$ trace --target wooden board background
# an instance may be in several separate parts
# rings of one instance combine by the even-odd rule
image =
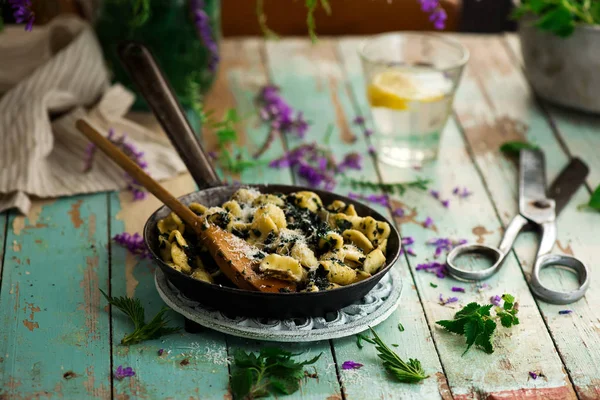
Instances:
[[[304,39],[289,39],[267,43],[259,39],[228,40],[223,43],[221,71],[205,106],[220,115],[231,106],[250,116],[241,127],[240,141],[252,152],[263,143],[268,133],[255,116],[253,98],[259,88],[268,83],[279,85],[285,98],[312,123],[306,140],[321,142],[330,123],[333,127],[331,147],[337,158],[353,150],[364,156],[364,168],[354,177],[393,183],[419,176],[433,180],[432,187],[452,202],[447,210],[425,192],[414,191],[393,198],[394,204],[406,208],[406,216],[394,220],[402,235],[414,237],[416,257],[404,256],[395,267],[403,278],[402,302],[393,315],[376,328],[386,342],[395,344],[401,357],[418,357],[431,377],[417,385],[395,383],[386,375],[370,345],[358,350],[354,337],[308,344],[286,344],[281,347],[307,352],[306,357],[323,353],[316,366],[319,379],[308,379],[292,398],[325,399],[421,398],[490,399],[570,398],[591,399],[600,397],[600,321],[598,280],[594,279],[586,298],[570,306],[572,315],[558,315],[562,308],[535,300],[526,286],[537,244],[535,233],[522,234],[502,270],[483,289],[415,270],[417,264],[432,259],[433,249],[424,242],[438,236],[494,244],[517,209],[516,165],[497,150],[505,140],[525,139],[541,146],[547,157],[548,181],[554,178],[572,155],[580,156],[592,169],[586,186],[579,191],[557,220],[559,236],[555,251],[577,256],[593,267],[600,234],[600,215],[578,209],[600,182],[599,118],[568,112],[542,103],[533,96],[522,69],[516,37],[456,35],[472,52],[454,103],[454,113],[444,132],[439,161],[419,171],[393,169],[378,163],[367,154],[368,140],[352,122],[356,115],[364,115],[371,127],[358,51],[362,37],[325,38],[314,46]],[[132,327],[119,311],[109,308],[97,289],[109,290],[112,295],[139,296],[150,315],[163,306],[154,288],[152,263],[135,258],[109,240],[118,232],[140,232],[148,215],[160,205],[154,198],[134,203],[126,192],[37,201],[27,217],[12,212],[0,215],[0,398],[13,399],[52,398],[191,398],[214,399],[230,398],[228,358],[235,349],[256,350],[265,343],[238,339],[205,329],[198,333],[180,333],[125,348],[118,343]],[[492,295],[512,292],[520,301],[521,324],[511,330],[499,329],[492,356],[475,349],[461,357],[465,339],[442,332],[434,321],[449,317],[468,301],[486,302]],[[264,165],[227,178],[247,182],[296,183],[290,170],[271,169]],[[570,289],[575,283],[572,275],[559,269],[544,272],[544,280],[556,288]],[[290,136],[274,140],[265,157],[276,158],[300,142]],[[188,174],[165,183],[176,195],[190,192],[196,187]],[[112,380],[111,372],[119,365],[134,367],[137,376],[121,381]],[[465,286],[466,293],[458,295],[460,302],[442,307],[437,298],[452,296],[451,286]],[[450,194],[455,186],[467,186],[474,194],[463,201]],[[343,371],[340,365],[348,359],[366,364],[360,371]],[[152,117],[132,114],[135,119],[161,131]],[[202,138],[208,150],[217,145],[209,133]],[[421,223],[430,216],[436,223],[426,230]],[[172,324],[183,326],[182,319],[171,312]],[[346,195],[351,188],[340,184],[335,191]],[[542,374],[536,381],[528,375],[531,370]],[[399,322],[406,328],[402,333],[396,328]]]

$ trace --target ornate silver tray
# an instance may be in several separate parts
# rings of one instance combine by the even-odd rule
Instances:
[[[393,266],[387,275],[362,299],[336,312],[332,312],[324,317],[287,319],[283,320],[227,316],[217,310],[207,308],[201,304],[184,296],[175,286],[171,284],[160,269],[156,269],[155,276],[156,287],[161,297],[169,307],[186,318],[202,326],[235,336],[266,341],[287,342],[309,342],[344,337],[362,332],[370,326],[374,326],[380,323],[393,313],[400,301],[402,289],[402,281],[399,273]]]

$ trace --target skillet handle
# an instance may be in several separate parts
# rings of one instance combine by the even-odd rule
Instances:
[[[132,41],[124,41],[118,47],[118,54],[123,65],[150,107],[200,189],[213,186],[219,186],[221,182],[212,166],[209,158],[202,147],[189,122],[169,83],[157,64],[152,54],[143,44]]]

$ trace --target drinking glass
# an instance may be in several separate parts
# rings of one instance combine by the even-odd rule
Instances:
[[[379,159],[384,163],[400,167],[418,166],[437,157],[441,133],[451,112],[454,95],[462,74],[463,68],[469,57],[469,51],[457,41],[439,35],[424,33],[394,33],[375,36],[367,41],[360,52],[367,89],[367,94],[375,130],[372,137]]]

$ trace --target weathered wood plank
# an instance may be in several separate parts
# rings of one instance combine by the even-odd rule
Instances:
[[[107,290],[108,283],[107,224],[107,198],[104,193],[90,196],[76,196],[53,201],[36,201],[27,217],[10,212],[0,303],[0,397],[10,399],[53,397],[104,399],[110,397],[110,351],[108,314],[102,313],[99,289]]]
[[[214,91],[219,95],[207,99],[207,109],[223,109],[235,107],[242,116],[249,116],[239,131],[239,142],[252,154],[262,147],[268,136],[268,128],[259,119],[254,102],[254,98],[260,89],[269,82],[263,59],[264,53],[264,41],[258,39],[228,41],[224,47],[222,54],[228,67],[223,75],[226,80]],[[271,343],[228,337],[229,353],[233,354],[236,349],[258,352],[262,346],[276,346],[294,352],[305,352],[301,357],[310,358],[322,353],[321,358],[314,365],[319,377],[318,379],[308,379],[304,382],[300,391],[289,398],[320,399],[335,395],[340,392],[335,369],[329,367],[334,364],[329,341],[305,344]],[[245,170],[237,177],[244,183],[253,183],[292,184],[292,178],[290,169],[275,170],[263,164],[256,167]],[[270,160],[280,157],[284,154],[283,144],[280,137],[276,137],[260,159]],[[287,90],[283,87],[283,95],[287,94]],[[211,138],[206,136],[207,142]]]
[[[486,40],[465,37],[464,42],[472,49],[475,56],[470,71],[480,83],[478,93],[473,90],[460,95],[470,99],[486,96],[489,108],[481,110],[480,121],[486,121],[496,128],[489,131],[489,135],[501,135],[506,124],[497,125],[499,120],[515,121],[508,126],[521,126],[519,135],[540,146],[546,154],[548,180],[553,179],[569,160],[562,149],[543,113],[535,102],[520,69],[504,50],[500,39]],[[599,374],[598,359],[600,342],[594,328],[598,320],[598,313],[591,304],[596,304],[598,295],[596,287],[599,283],[592,280],[592,284],[585,299],[567,307],[550,305],[540,301],[538,304],[558,350],[580,397],[596,397],[600,391],[597,382]],[[558,232],[556,251],[575,255],[590,265],[595,258],[594,239],[600,233],[598,215],[577,211],[577,206],[586,201],[589,195],[587,189],[581,188],[557,220]],[[509,182],[499,182],[490,178],[490,174],[496,174],[500,163],[508,164],[497,151],[498,142],[490,141],[475,157],[494,200],[504,224],[517,209],[516,198],[517,170],[508,166],[502,169]],[[521,266],[526,276],[530,274],[536,248],[535,234],[529,233],[519,239],[515,245],[515,251],[521,262]],[[559,290],[570,290],[577,284],[573,275],[564,270],[545,270],[544,277],[546,283]],[[567,321],[558,314],[559,309],[572,308],[578,316]],[[465,129],[466,136],[470,143],[479,142],[477,128]],[[494,56],[490,58],[481,58],[481,50],[484,46]],[[511,97],[494,95],[504,91],[511,93]],[[505,197],[509,187],[514,188],[512,195]]]
[[[539,328],[544,326],[515,258],[510,256],[502,270],[495,276],[486,282],[490,287],[479,292],[474,284],[462,284],[450,278],[438,280],[432,275],[415,271],[416,282],[434,338],[454,398],[481,398],[505,394],[511,390],[542,388],[546,394],[557,393],[568,395],[572,392],[550,337],[545,330]],[[433,197],[421,192],[409,192],[400,200],[409,207],[417,207],[410,215],[398,221],[404,235],[414,236],[416,242],[414,248],[418,256],[408,259],[413,269],[419,263],[432,260],[433,248],[424,244],[429,239],[436,237],[447,237],[495,244],[500,238],[501,228],[492,204],[486,193],[486,188],[470,159],[456,123],[452,119],[443,133],[439,160],[421,170],[422,177],[433,179],[433,188],[439,191],[443,198],[450,198],[450,209],[445,209]],[[462,357],[464,338],[448,334],[435,326],[435,320],[450,318],[459,307],[471,301],[488,302],[490,295],[505,293],[515,294],[520,302],[521,325],[507,331],[500,327],[495,343],[496,349],[494,354],[488,355],[474,349]],[[358,58],[354,55],[354,68],[357,77],[353,86],[361,110],[368,110]],[[414,171],[399,170],[385,166],[380,169],[384,181],[394,182],[413,177]],[[474,193],[471,197],[460,201],[451,195],[455,186],[466,186]],[[532,381],[527,373],[535,369],[543,364],[546,380]],[[440,292],[446,298],[456,294],[460,301],[454,305],[443,306],[439,304]],[[351,55],[357,50],[360,40],[349,39],[342,41]],[[436,222],[432,228],[426,230],[421,224],[428,215]],[[451,286],[460,286],[466,289],[465,295],[451,292]],[[471,101],[469,109],[476,108],[477,101]],[[430,282],[437,284],[437,288],[430,287]]]
[[[5,235],[8,218],[8,212],[7,212],[0,214],[0,283],[1,285],[2,269],[4,258],[4,254],[6,243],[5,239],[7,239]]]
[[[551,160],[556,168],[549,168],[550,176],[556,174],[559,168],[567,162],[568,156],[561,148],[566,147],[567,153],[582,157],[591,168],[587,190],[582,188],[557,220],[559,236],[556,250],[575,255],[593,268],[596,257],[597,238],[600,233],[599,217],[597,213],[577,210],[578,205],[587,202],[590,192],[600,180],[598,173],[598,156],[594,150],[600,143],[600,138],[592,134],[600,128],[600,119],[573,112],[569,112],[541,103],[541,109],[535,106],[522,110],[511,110],[523,123],[531,125],[531,121],[541,118],[544,110],[550,116],[551,124],[543,129],[530,129],[527,133],[527,139],[536,141],[547,154],[552,154]],[[565,307],[552,306],[541,303],[541,309],[546,315],[546,321],[577,390],[580,398],[597,398],[600,394],[600,369],[600,340],[598,340],[599,313],[593,305],[598,304],[598,288],[600,284],[596,279],[592,279],[587,295],[582,301],[567,307],[574,310],[576,316],[567,320],[557,315],[557,310]],[[511,73],[510,82],[519,83],[522,92],[519,96],[533,98],[531,90],[517,65],[522,63],[519,40],[517,36],[511,35],[506,38],[506,44],[513,51],[510,55],[515,66]],[[557,273],[553,270],[554,274],[547,274],[547,279],[555,287],[572,288],[576,282],[571,274]],[[503,103],[495,107],[512,109],[511,105]],[[522,253],[531,259],[533,252]],[[555,135],[551,133],[551,128],[555,128]],[[486,87],[488,91],[494,87]],[[521,254],[518,248],[517,254]]]
[[[349,95],[345,73],[336,53],[336,42],[323,39],[314,47],[306,41],[289,39],[267,44],[269,66],[275,83],[281,87],[295,109],[302,111],[311,124],[306,140],[321,143],[330,123],[335,127],[330,142],[333,153],[337,160],[341,160],[346,153],[354,151],[363,155],[363,170],[351,173],[353,177],[378,181],[377,173],[367,151],[367,144],[360,128],[352,125],[356,112]],[[421,306],[404,258],[395,265],[404,278],[402,304],[390,318],[376,328],[385,342],[401,344],[397,351],[404,357],[419,357],[427,372],[435,376],[418,385],[410,385],[393,382],[386,375],[372,346],[367,344],[362,350],[358,349],[355,337],[333,341],[338,367],[344,387],[344,395],[348,398],[440,398],[444,393],[445,379],[423,315]],[[360,371],[341,371],[341,363],[352,360],[365,364]],[[346,195],[351,189],[340,183],[334,191]],[[401,320],[407,327],[406,332],[399,332],[397,325]],[[389,211],[378,206],[378,211],[389,215]],[[290,140],[290,146],[294,146],[296,141]]]

